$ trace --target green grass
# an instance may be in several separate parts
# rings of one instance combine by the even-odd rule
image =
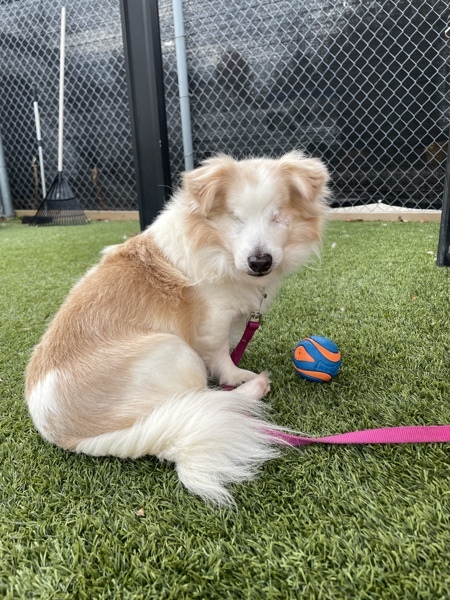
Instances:
[[[86,227],[33,229],[14,223],[0,224],[0,437],[0,598],[100,599],[335,599],[447,599],[450,591],[450,445],[335,447],[316,446],[285,451],[282,457],[266,465],[257,480],[233,487],[237,510],[211,508],[182,488],[171,465],[148,458],[133,461],[72,455],[46,444],[34,430],[23,401],[23,373],[32,348],[73,283],[95,261],[102,246],[119,242],[137,230],[137,223],[95,223]],[[450,271],[434,266],[439,225],[423,223],[333,223],[328,228],[321,261],[286,281],[281,294],[244,358],[243,366],[255,370],[270,369],[273,382],[268,400],[273,418],[282,425],[319,436],[356,429],[411,424],[450,423],[450,318],[449,309]],[[314,333],[331,337],[339,346],[343,356],[343,369],[332,384],[320,385],[298,380],[289,358],[296,341]]]

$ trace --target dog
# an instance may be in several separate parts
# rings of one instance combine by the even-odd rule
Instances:
[[[263,462],[278,454],[269,429],[275,427],[265,419],[263,398],[270,388],[268,372],[256,374],[232,364],[230,349],[237,341],[251,312],[266,312],[285,276],[299,269],[319,248],[327,211],[328,171],[321,161],[294,150],[279,158],[250,158],[238,161],[226,155],[213,156],[195,170],[183,174],[182,184],[147,230],[119,245],[106,248],[100,261],[74,286],[32,354],[27,370],[25,395],[35,427],[47,441],[69,451],[97,456],[138,457],[150,454],[175,464],[179,479],[188,490],[218,505],[233,501],[227,485],[251,478]],[[229,392],[218,387],[225,385],[235,388]],[[208,387],[209,379],[216,381],[216,387]]]

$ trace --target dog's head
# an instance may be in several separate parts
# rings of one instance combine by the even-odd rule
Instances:
[[[227,252],[229,269],[235,276],[268,277],[272,273],[286,273],[297,269],[318,248],[326,209],[328,172],[320,160],[306,157],[300,151],[293,151],[278,159],[261,158],[237,161],[228,156],[220,155],[207,160],[198,169],[185,173],[183,177],[184,198],[189,204],[191,242],[201,248],[219,248]]]

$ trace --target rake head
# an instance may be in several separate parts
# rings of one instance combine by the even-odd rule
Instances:
[[[30,222],[30,225],[36,226],[65,225],[80,225],[89,223],[88,219],[83,211],[79,202],[75,197],[69,185],[62,172],[59,172],[48,192],[46,197],[42,202],[35,215]]]

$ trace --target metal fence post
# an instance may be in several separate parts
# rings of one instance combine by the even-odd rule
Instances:
[[[11,199],[8,177],[2,143],[1,134],[0,136],[0,215],[1,217],[3,212],[7,218],[14,218],[14,211]]]
[[[445,180],[440,229],[437,258],[437,266],[450,266],[450,141],[447,153],[447,158]]]
[[[162,62],[160,39],[158,5],[158,0],[120,0],[122,26],[125,60],[127,74],[136,177],[141,229],[149,225],[161,209],[170,192],[171,183]]]

